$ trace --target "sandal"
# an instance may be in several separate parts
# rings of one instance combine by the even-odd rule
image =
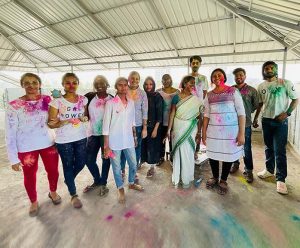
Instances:
[[[104,197],[108,195],[109,190],[110,189],[105,186],[106,185],[101,185],[100,188],[99,195],[100,197]]]
[[[73,207],[78,209],[82,207],[82,203],[78,197],[78,195],[73,195],[71,198],[71,203],[73,206]]]
[[[55,199],[53,199],[49,191],[48,196],[51,200],[54,205],[57,205],[61,203],[61,198],[57,193],[57,198]]]
[[[226,181],[220,180],[218,193],[221,195],[225,195],[228,191],[228,185]]]
[[[152,178],[153,177],[155,173],[154,168],[150,168],[147,172],[146,178],[147,177],[148,178]]]
[[[206,188],[209,189],[213,189],[218,183],[218,179],[214,178],[210,178],[206,183]]]
[[[133,184],[129,184],[128,187],[129,189],[133,189],[139,191],[144,191],[144,188],[140,185],[135,183]]]
[[[95,183],[91,184],[93,185],[89,185],[84,188],[83,193],[86,193],[95,189],[100,186],[101,185],[99,185]]]
[[[33,209],[32,210],[30,206],[29,215],[30,217],[34,217],[38,215],[39,209],[39,204],[37,204],[37,208]]]

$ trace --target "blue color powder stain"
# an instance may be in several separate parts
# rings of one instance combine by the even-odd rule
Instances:
[[[294,215],[292,215],[291,218],[293,221],[300,222],[300,216]]]
[[[223,238],[224,244],[223,242],[223,247],[234,247],[232,246],[239,244],[241,248],[242,247],[254,247],[249,237],[243,227],[239,224],[237,222],[234,217],[228,214],[224,214],[219,218],[211,218],[210,223],[213,228],[218,231],[218,232],[221,236]]]

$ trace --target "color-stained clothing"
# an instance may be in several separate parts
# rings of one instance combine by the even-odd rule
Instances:
[[[241,94],[243,100],[246,116],[246,123],[245,127],[250,127],[252,124],[251,115],[257,108],[259,104],[258,93],[256,89],[249,85],[245,84],[242,88],[239,89],[236,84],[234,87],[235,87],[238,89]]]
[[[164,92],[163,89],[158,89],[157,92],[162,96],[163,100],[163,121],[162,125],[167,127],[168,126],[169,118],[171,107],[171,103],[174,96],[179,93],[178,89],[176,92],[169,94]]]
[[[285,80],[281,83],[277,79],[271,82],[265,81],[258,86],[259,102],[264,104],[264,108],[262,114],[262,118],[267,118],[274,119],[275,117],[288,110],[289,104],[290,99],[296,99],[298,98],[295,87],[291,81]]]
[[[143,124],[143,119],[146,119],[147,121],[148,111],[148,103],[147,96],[145,91],[139,88],[135,90],[129,90],[127,96],[130,99],[134,102],[135,112],[135,122],[136,126],[142,126]]]
[[[67,100],[63,97],[57,98],[51,101],[50,106],[58,110],[58,117],[61,121],[75,119],[79,118],[84,116],[85,106],[87,105],[88,99],[84,96],[78,95],[78,100],[76,103],[72,103]],[[69,123],[56,129],[55,128],[56,136],[55,142],[61,144],[68,143],[76,141],[83,139],[87,137],[87,124],[82,122],[78,121],[78,123]]]
[[[27,152],[38,150],[50,147],[54,144],[54,136],[53,131],[49,129],[47,125],[48,119],[48,112],[49,104],[51,100],[50,96],[41,95],[41,99],[33,101],[28,101],[17,99],[9,103],[6,113],[6,140],[9,162],[10,160],[10,164],[15,164],[20,162],[18,157],[18,153],[22,153]]]
[[[175,186],[177,186],[181,180],[185,188],[189,187],[194,179],[194,153],[196,148],[196,144],[195,139],[197,131],[197,116],[200,114],[199,111],[201,105],[201,101],[195,96],[191,95],[183,99],[180,99],[179,95],[175,95],[172,101],[172,105],[176,105],[176,110],[174,119],[173,132],[173,138],[172,140],[173,148],[172,152],[173,156],[173,166],[172,181]]]
[[[225,92],[219,93],[214,93],[213,91],[209,91],[204,101],[205,109],[204,113],[204,117],[209,118],[206,143],[207,155],[210,159],[227,162],[231,162],[235,161],[240,158],[244,155],[244,151],[243,146],[237,146],[237,142],[236,140],[238,133],[239,128],[238,119],[239,116],[245,116],[245,111],[243,101],[241,95],[238,90],[233,87],[229,87]]]
[[[195,76],[195,86],[196,92],[195,90],[194,95],[198,97],[201,102],[203,102],[203,91],[207,91],[209,87],[208,88],[208,84],[207,77],[203,75],[199,74],[196,78]]]
[[[102,135],[109,135],[109,145],[110,149],[115,150],[122,150],[128,148],[134,148],[134,141],[132,127],[135,126],[135,113],[134,102],[128,98],[127,102],[127,106],[123,104],[119,96],[118,95],[111,99],[106,102],[105,110],[103,120],[103,126]]]
[[[97,94],[91,101],[88,107],[89,117],[88,137],[89,136],[93,135],[94,136],[98,136],[102,135],[103,118],[105,109],[105,105],[107,101],[113,98],[110,94],[106,98],[102,99],[98,98]]]

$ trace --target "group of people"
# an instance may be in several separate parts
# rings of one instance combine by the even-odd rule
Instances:
[[[213,89],[208,92],[209,87],[207,78],[199,73],[202,60],[200,56],[191,56],[190,61],[191,73],[183,78],[178,89],[172,87],[172,77],[168,74],[162,75],[162,89],[156,89],[155,80],[151,77],[146,77],[141,90],[139,73],[133,70],[127,78],[119,76],[114,85],[116,92],[115,96],[109,94],[107,90],[110,86],[105,76],[97,76],[93,83],[94,90],[84,96],[77,94],[80,79],[73,73],[66,73],[62,79],[64,94],[52,94],[52,98],[41,93],[42,82],[38,75],[26,72],[21,78],[20,82],[25,91],[25,95],[9,103],[6,113],[6,139],[9,160],[14,171],[23,171],[25,188],[31,203],[29,211],[30,216],[37,216],[39,208],[36,189],[36,179],[39,155],[41,156],[49,181],[49,199],[56,205],[61,202],[61,198],[57,193],[59,155],[62,161],[64,180],[71,197],[71,202],[74,208],[82,208],[82,203],[77,194],[75,179],[86,164],[93,178],[93,182],[82,191],[86,193],[97,188],[101,197],[106,196],[109,191],[106,183],[111,165],[118,192],[118,201],[123,204],[126,200],[124,187],[126,162],[128,165],[128,189],[143,191],[136,171],[146,162],[149,166],[147,173],[148,178],[155,176],[155,167],[164,163],[166,152],[166,142],[169,142],[170,159],[172,163],[172,183],[177,187],[189,188],[194,180],[194,167],[197,160],[201,139],[205,146],[213,176],[206,183],[207,188],[217,187],[220,194],[226,194],[228,190],[227,179],[230,172],[233,173],[239,169],[239,159],[243,157],[245,166],[244,176],[250,184],[253,180],[253,163],[251,147],[251,125],[258,127],[258,118],[263,106],[262,119],[263,138],[265,143],[266,169],[257,175],[261,178],[266,178],[274,175],[276,163],[277,192],[284,194],[288,193],[285,181],[287,174],[286,147],[287,142],[288,118],[297,105],[298,101],[294,86],[290,81],[278,79],[278,65],[270,60],[262,65],[263,82],[256,89],[245,83],[246,73],[243,68],[238,68],[233,71],[236,83],[233,87],[226,84],[227,78],[225,72],[219,68],[212,71],[210,79]],[[97,162],[99,150],[102,157],[101,174]],[[219,173],[219,162],[222,162],[221,177]],[[250,115],[256,111],[253,123]]]

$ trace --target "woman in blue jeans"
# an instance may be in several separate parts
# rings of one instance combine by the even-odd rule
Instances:
[[[109,86],[107,79],[103,76],[100,75],[95,77],[93,85],[95,91],[88,93],[85,95],[88,99],[88,113],[89,121],[87,149],[87,166],[90,172],[94,179],[93,183],[85,188],[83,192],[86,193],[98,187],[100,188],[99,195],[102,197],[108,194],[109,190],[106,186],[107,182],[108,175],[110,167],[110,159],[104,159],[104,137],[102,134],[103,118],[105,107],[107,101],[114,97],[107,93],[107,89]],[[102,166],[101,177],[98,166],[96,162],[97,158],[100,149],[101,147],[102,161]]]
[[[62,161],[65,181],[71,196],[71,202],[74,208],[81,208],[82,204],[76,192],[75,179],[79,172],[82,170],[86,163],[86,145],[87,141],[86,126],[85,122],[89,120],[86,114],[86,107],[88,100],[85,96],[78,95],[76,92],[79,84],[79,78],[73,73],[66,73],[62,79],[62,85],[64,88],[65,94],[58,98],[55,98],[50,104],[48,126],[51,128],[56,128],[56,136],[55,140],[57,149]]]

